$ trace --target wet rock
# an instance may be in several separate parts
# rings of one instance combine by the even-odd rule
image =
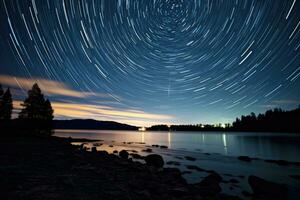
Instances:
[[[141,151],[149,153],[153,152],[152,151],[152,149],[148,148]]]
[[[195,161],[196,159],[196,158],[188,156],[183,157],[187,160],[191,161]]]
[[[116,154],[118,153],[118,150],[114,150],[113,153]]]
[[[169,146],[161,145],[160,148],[163,149],[167,149],[168,147]]]
[[[250,157],[246,156],[239,156],[238,159],[242,161],[249,162],[253,161],[252,160]]]
[[[178,159],[182,160],[183,158],[179,156],[175,156],[176,159]]]
[[[169,161],[165,164],[171,165],[180,166],[180,163],[176,161]]]
[[[248,181],[248,182],[251,187],[254,196],[257,197],[265,199],[274,199],[278,200],[287,199],[287,189],[284,185],[268,181],[258,177],[254,176],[249,176]]]
[[[93,146],[98,147],[96,146],[101,146],[103,144],[101,143],[94,143]]]
[[[173,184],[180,184],[178,183],[186,184],[186,180],[181,176],[181,173],[179,169],[175,168],[164,168],[162,172],[161,171],[161,175],[164,175],[160,178],[163,180],[164,183],[175,185]]]
[[[126,150],[122,150],[119,152],[119,156],[124,159],[128,159],[129,154]]]
[[[222,178],[219,174],[215,173],[213,173],[204,178],[200,183],[194,184],[200,194],[207,196],[214,196],[221,192],[222,189],[221,189],[220,185],[219,185],[222,180]]]
[[[91,152],[97,152],[97,148],[96,147],[92,147],[91,150]]]
[[[159,145],[154,144],[154,145],[151,146],[153,147],[157,147],[158,149]]]
[[[147,155],[145,158],[146,164],[150,166],[153,166],[159,168],[163,167],[164,163],[164,161],[162,157],[163,156],[161,156],[157,154],[149,154],[151,155]]]
[[[202,171],[207,171],[197,166],[193,165],[186,165],[186,168],[191,170]]]
[[[104,157],[108,156],[109,155],[107,151],[101,150],[103,151],[97,151],[97,155]]]
[[[129,154],[133,157],[131,158],[138,159],[144,159],[144,157],[140,155],[135,153],[133,153]]]

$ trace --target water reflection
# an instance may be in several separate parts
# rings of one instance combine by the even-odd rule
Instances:
[[[226,156],[228,154],[227,147],[226,134],[224,133],[223,132],[222,136],[224,148],[224,152]]]
[[[154,132],[148,131],[144,132],[130,131],[100,131],[96,130],[92,131],[84,130],[56,130],[55,134],[56,136],[80,138],[99,139],[109,141],[113,140],[117,142],[142,142],[148,145],[156,144],[161,145],[165,145],[173,149],[184,149],[188,151],[198,152],[200,151],[210,153],[219,153],[224,155],[233,156],[246,155],[252,157],[257,157],[267,159],[278,159],[296,161],[300,161],[300,134],[292,134],[284,133],[280,134],[276,133],[249,133],[203,132],[199,133],[195,132]]]
[[[141,132],[141,142],[144,143],[145,143],[145,132],[143,132],[145,131]]]
[[[171,143],[171,132],[168,132],[168,144],[169,148],[172,148]]]

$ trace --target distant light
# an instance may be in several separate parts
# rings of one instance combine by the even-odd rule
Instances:
[[[146,131],[146,128],[145,127],[141,127],[137,130],[139,131],[143,131],[142,132]]]

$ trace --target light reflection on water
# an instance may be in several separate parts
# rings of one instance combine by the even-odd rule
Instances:
[[[253,157],[257,157],[265,159],[271,159],[295,161],[300,161],[300,134],[276,133],[235,133],[213,132],[155,132],[119,131],[97,130],[56,130],[55,135],[65,137],[96,139],[100,139],[108,141],[113,140],[119,142],[141,142],[150,145],[154,144],[165,145],[173,149],[179,149],[191,151],[198,151],[210,153],[217,153],[232,156],[247,155]]]
[[[103,145],[97,146],[97,150],[104,150],[112,154],[114,150],[119,151],[123,149],[129,150],[129,153],[136,151],[143,156],[149,154],[141,151],[146,148],[152,148],[154,153],[162,155],[166,163],[169,161],[176,161],[180,162],[180,166],[176,166],[182,171],[187,171],[186,165],[195,165],[208,170],[214,170],[222,175],[227,174],[231,174],[236,177],[243,175],[246,177],[250,175],[256,175],[265,179],[281,183],[287,184],[290,190],[292,200],[294,196],[299,196],[300,187],[298,181],[291,178],[290,175],[300,175],[300,168],[295,166],[279,166],[275,164],[266,163],[262,160],[256,160],[249,163],[240,161],[235,157],[241,155],[246,155],[263,159],[279,159],[291,161],[300,161],[300,134],[258,133],[238,133],[204,132],[199,133],[193,132],[148,132],[126,131],[73,130],[56,130],[55,135],[63,137],[84,138],[105,140],[100,142]],[[239,178],[241,188],[237,188],[233,191],[229,190],[229,185],[222,184],[223,190],[240,195],[242,190],[250,190],[249,186],[247,182],[247,177],[243,179]],[[200,172],[194,171],[190,174],[183,175],[189,183],[198,182],[204,177],[207,176],[207,172]],[[165,145],[169,147],[168,149],[155,148],[151,147],[152,144]],[[184,159],[184,156],[190,156],[196,158],[196,161],[189,161]],[[91,143],[86,145],[91,148],[94,144]],[[222,176],[225,180],[231,177]],[[165,165],[169,168],[174,166]]]

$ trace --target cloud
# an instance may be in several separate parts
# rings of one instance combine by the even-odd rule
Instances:
[[[77,91],[72,89],[65,84],[60,82],[45,79],[37,78],[28,79],[28,78],[10,76],[6,75],[0,75],[0,83],[10,87],[13,94],[20,97],[26,95],[26,91],[30,89],[34,83],[38,83],[42,91],[48,96],[62,96],[62,101],[52,101],[51,103],[54,110],[54,114],[56,119],[65,118],[78,118],[116,121],[141,126],[148,126],[153,124],[162,123],[167,123],[174,117],[167,115],[149,113],[138,109],[123,109],[112,106],[120,103],[120,98],[114,95],[98,93]],[[73,99],[72,101],[63,99],[63,97],[74,97],[78,98],[99,97],[110,98],[112,101],[108,100],[91,103],[78,103]],[[20,111],[22,102],[18,100],[14,100],[14,117],[17,117],[17,113]]]
[[[19,88],[25,92],[26,94],[25,90],[27,90],[31,89],[31,88],[34,83],[38,83],[39,86],[44,93],[50,96],[54,95],[60,96],[64,96],[81,98],[89,96],[98,96],[98,97],[102,96],[107,96],[109,95],[101,94],[97,94],[89,92],[84,92],[73,90],[63,83],[55,81],[39,78],[34,78],[30,79],[21,77],[10,76],[6,75],[0,75],[0,83],[7,86],[15,88]]]
[[[121,122],[139,126],[147,126],[159,123],[164,123],[168,124],[173,117],[169,115],[156,114],[148,113],[143,111],[137,110],[124,109],[120,109],[109,106],[96,105],[92,104],[75,103],[55,102],[51,102],[54,112],[55,118],[78,118],[87,119],[108,120]],[[14,101],[14,107],[17,111],[21,109],[21,101]]]

